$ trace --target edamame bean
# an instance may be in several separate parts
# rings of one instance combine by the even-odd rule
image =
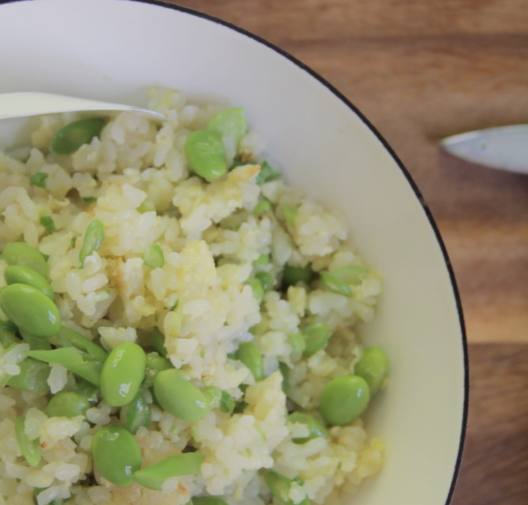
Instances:
[[[225,150],[221,135],[218,132],[210,130],[201,130],[192,132],[187,138],[185,145],[185,152],[192,170],[205,179],[213,180],[222,177],[227,171],[227,166]]]
[[[158,244],[152,244],[142,253],[142,258],[145,265],[153,269],[160,268],[164,267],[164,256],[163,252],[161,248]]]
[[[167,351],[165,347],[165,341],[163,335],[156,329],[155,328],[152,332],[151,337],[152,346],[157,353],[163,357],[167,357]]]
[[[65,347],[73,347],[87,354],[93,359],[99,361],[104,362],[108,356],[108,354],[103,348],[96,344],[94,342],[68,327],[62,326],[57,335],[59,342]]]
[[[355,367],[355,374],[363,378],[368,384],[371,397],[375,395],[382,385],[387,374],[388,364],[388,360],[387,356],[383,350],[377,347],[367,347],[364,351]]]
[[[288,366],[284,363],[283,362],[279,362],[279,369],[281,373],[283,378],[282,383],[282,391],[286,394],[288,393],[289,385],[289,370]]]
[[[230,394],[225,391],[222,391],[219,408],[222,412],[230,414],[232,413],[235,407],[235,402],[233,398]]]
[[[304,352],[304,355],[309,357],[319,350],[323,348],[327,345],[330,335],[328,328],[326,324],[321,322],[311,323],[308,327],[307,326],[304,330],[306,345]]]
[[[73,373],[99,387],[101,380],[101,373],[103,366],[103,362],[95,360],[86,354],[72,347],[67,348],[61,348],[50,350],[27,351],[26,355],[38,360],[48,363],[60,364],[69,370]]]
[[[304,335],[299,331],[296,333],[288,334],[289,340],[289,342],[292,348],[292,352],[304,352],[306,348],[306,341]]]
[[[25,432],[25,416],[19,416],[15,422],[15,431],[18,444],[21,452],[29,465],[36,468],[39,464],[41,459],[41,450],[40,439],[30,440]]]
[[[62,391],[52,396],[52,397],[45,408],[44,411],[48,417],[65,417],[70,418],[81,415],[85,415],[87,410],[92,406],[85,396],[77,392],[66,391]]]
[[[286,287],[293,286],[300,282],[306,284],[310,284],[313,274],[310,264],[304,267],[298,267],[286,264],[284,268],[283,275],[283,285]]]
[[[365,279],[368,274],[368,270],[364,267],[361,266],[349,265],[336,270],[332,272],[333,276],[348,285],[356,285],[361,283]]]
[[[229,137],[233,142],[235,147],[237,147],[247,128],[247,119],[243,108],[227,108],[215,115],[209,122],[206,129],[218,132],[221,136]]]
[[[254,261],[253,260],[253,264],[257,265],[264,266],[269,264],[270,258],[269,254],[268,254],[262,253],[264,254],[260,254],[258,258]]]
[[[104,478],[114,484],[123,487],[130,485],[134,481],[133,474],[141,468],[141,451],[136,441],[131,433],[124,428],[118,426],[110,425],[102,428],[93,436],[91,449],[95,466]]]
[[[261,185],[265,183],[275,179],[281,176],[281,172],[272,168],[267,161],[264,161],[261,166],[259,173],[256,179],[257,184]]]
[[[84,397],[90,402],[95,402],[99,399],[97,397],[98,387],[86,380],[81,378],[76,378],[77,388],[77,392]]]
[[[252,288],[254,297],[260,305],[262,303],[264,295],[264,290],[259,280],[254,277],[251,277],[243,283],[246,285],[248,285]]]
[[[167,359],[159,355],[158,353],[153,352],[146,355],[146,369],[144,383],[144,387],[151,387],[153,386],[156,375],[161,371],[173,368],[172,363]]]
[[[222,499],[218,497],[212,496],[208,496],[206,497],[194,497],[192,501],[193,501],[193,505],[227,505],[227,502],[226,502]]]
[[[20,373],[10,378],[6,385],[22,390],[37,393],[42,393],[48,391],[49,389],[47,382],[51,369],[47,364],[30,358],[27,358],[17,364],[20,368]]]
[[[30,345],[30,350],[51,350],[52,346],[48,340],[43,338],[33,336],[23,331],[19,331],[20,334],[23,340]]]
[[[61,320],[59,312],[55,304],[45,295],[37,289],[31,286],[23,284],[11,284],[3,289],[0,293],[0,307],[7,316],[19,329],[28,333],[34,336],[47,338],[57,334],[60,328]]]
[[[272,470],[267,470],[264,475],[264,479],[272,494],[280,501],[286,505],[295,505],[293,501],[289,496],[290,489],[295,479],[290,479]],[[309,505],[309,500],[306,498],[298,505]]]
[[[198,452],[184,453],[168,457],[158,463],[134,472],[133,479],[146,488],[154,490],[161,490],[163,482],[168,478],[187,475],[192,475],[198,473],[205,458],[204,454]]]
[[[125,406],[122,412],[122,418],[128,431],[135,434],[139,427],[143,426],[148,427],[151,422],[151,412],[144,393],[142,390],[138,390],[135,396],[130,403]]]
[[[41,275],[46,278],[48,274],[48,268],[47,263],[43,255],[38,251],[32,247],[22,242],[13,242],[5,245],[2,255],[8,265],[18,265],[25,266],[32,269]]]
[[[84,265],[84,260],[98,250],[102,244],[105,236],[103,223],[98,219],[93,219],[90,223],[85,231],[84,240],[79,253],[79,259],[81,266]]]
[[[351,292],[349,286],[344,282],[328,272],[320,272],[322,282],[326,289],[334,293],[349,297],[351,296]]]
[[[29,285],[40,291],[53,301],[55,299],[55,295],[48,281],[41,275],[34,270],[28,267],[20,265],[9,265],[4,272],[4,277],[8,285],[19,283]]]
[[[324,389],[320,397],[319,410],[326,422],[331,425],[345,425],[349,424],[362,414],[368,405],[370,398],[370,394],[368,385],[364,379],[358,376],[349,375],[336,378],[329,382]]]
[[[261,284],[264,291],[265,292],[267,292],[271,290],[274,284],[275,280],[273,276],[270,273],[262,271],[255,274],[255,278],[259,280]]]
[[[124,405],[130,402],[136,394],[145,376],[146,366],[146,357],[145,353],[141,347],[134,343],[123,343],[114,348],[104,363],[101,374],[101,392],[106,403],[112,407],[116,407]]]
[[[323,423],[313,416],[307,413],[295,412],[288,416],[289,423],[297,423],[305,425],[309,429],[309,434],[307,437],[297,438],[292,438],[292,441],[297,444],[303,444],[314,438],[321,437],[327,439],[329,438],[329,434],[328,430]]]
[[[242,362],[252,373],[256,382],[258,382],[264,378],[264,370],[263,359],[256,345],[252,342],[241,343],[235,354],[236,358]]]
[[[182,372],[175,369],[170,369],[159,372],[154,381],[154,392],[156,397],[162,408],[176,417],[188,421],[195,421],[202,418],[209,411],[209,402],[210,398],[203,394],[201,390],[189,380],[186,380]]]
[[[90,143],[94,137],[99,136],[103,128],[106,123],[106,119],[101,117],[92,117],[83,119],[73,122],[56,132],[52,138],[50,145],[51,152],[61,155],[71,154],[79,149],[82,145]]]
[[[4,350],[11,346],[12,345],[20,342],[17,338],[14,332],[15,331],[10,331],[2,327],[0,327],[0,344],[3,348]]]
[[[215,386],[205,386],[201,391],[208,400],[208,410],[219,408],[222,396],[222,391]]]

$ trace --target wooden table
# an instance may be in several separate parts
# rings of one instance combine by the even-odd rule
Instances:
[[[459,283],[469,337],[472,389],[466,451],[453,505],[528,505],[528,177],[481,168],[461,162],[439,152],[434,142],[445,136],[466,130],[518,122],[528,123],[528,0],[178,0],[180,4],[211,14],[250,30],[285,49],[326,78],[358,106],[394,148],[415,179],[431,209],[445,241]]]

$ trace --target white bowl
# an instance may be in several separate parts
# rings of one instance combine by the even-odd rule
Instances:
[[[145,88],[150,85],[177,87],[193,95],[223,97],[247,110],[251,124],[268,139],[268,151],[284,167],[288,181],[325,204],[341,208],[347,215],[353,239],[369,264],[378,268],[385,277],[384,292],[376,319],[362,329],[366,342],[379,344],[387,351],[391,362],[391,381],[388,389],[377,397],[368,417],[369,432],[387,442],[387,464],[380,475],[370,481],[352,501],[355,505],[445,505],[450,499],[459,465],[467,410],[467,355],[461,309],[451,268],[437,229],[413,181],[385,141],[351,103],[316,74],[285,53],[259,38],[221,21],[169,4],[113,0],[41,0],[12,2],[0,5],[0,92],[44,91],[144,106]]]

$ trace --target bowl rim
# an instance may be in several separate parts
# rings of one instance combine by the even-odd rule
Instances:
[[[127,1],[154,5],[178,11],[207,20],[235,31],[246,36],[263,45],[282,56],[317,80],[342,102],[347,107],[354,112],[365,125],[377,138],[395,162],[405,177],[426,216],[433,231],[444,261],[451,284],[456,307],[462,340],[464,379],[464,396],[461,428],[458,452],[450,487],[445,504],[449,505],[452,500],[460,471],[464,449],[468,420],[469,396],[469,366],[468,343],[461,300],[451,261],[437,225],[431,211],[413,178],[408,170],[387,141],[359,109],[350,100],[328,81],[307,65],[285,50],[246,29],[212,15],[191,8],[161,0],[125,0]],[[26,1],[32,0],[0,0],[0,5]]]

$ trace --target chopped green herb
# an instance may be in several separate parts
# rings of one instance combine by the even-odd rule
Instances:
[[[147,266],[153,269],[160,268],[164,267],[164,256],[163,252],[161,248],[158,244],[152,244],[142,253],[142,258],[146,266]]]
[[[222,412],[227,413],[232,413],[235,407],[235,402],[233,398],[230,394],[225,391],[223,391],[221,395],[220,403],[219,407]]]
[[[281,172],[276,170],[271,167],[267,161],[264,161],[261,166],[261,168],[256,180],[257,184],[261,185],[265,183],[275,179],[281,176]]]
[[[56,229],[56,227],[53,220],[50,216],[42,216],[40,219],[40,223],[47,229],[49,233],[53,233]]]
[[[46,189],[46,180],[49,176],[50,175],[44,172],[37,172],[37,173],[31,176],[30,179],[30,183],[35,186],[45,189]]]
[[[85,197],[82,197],[83,201],[88,202],[95,202],[97,201],[97,197],[93,196],[89,196]]]
[[[347,297],[351,296],[351,292],[349,286],[344,282],[334,275],[327,272],[321,272],[321,279],[324,285],[328,290],[333,292]]]
[[[138,212],[143,213],[147,212],[156,211],[156,210],[155,206],[151,203],[146,202],[139,207],[137,209]]]
[[[91,221],[86,230],[83,243],[79,255],[79,259],[82,265],[84,264],[84,260],[89,256],[99,249],[104,240],[104,227],[102,222],[98,219],[95,219]]]
[[[295,221],[298,210],[297,208],[287,204],[281,204],[280,207],[284,215],[286,221],[288,225],[293,226],[291,227],[295,226]]]
[[[253,210],[253,214],[257,217],[259,217],[264,214],[271,211],[272,207],[270,202],[268,200],[264,200],[255,206]]]
[[[75,237],[72,237],[71,242],[71,248],[75,248],[77,237],[73,236]]]
[[[270,257],[269,254],[262,254],[252,263],[255,265],[264,266],[268,264],[269,264]]]

